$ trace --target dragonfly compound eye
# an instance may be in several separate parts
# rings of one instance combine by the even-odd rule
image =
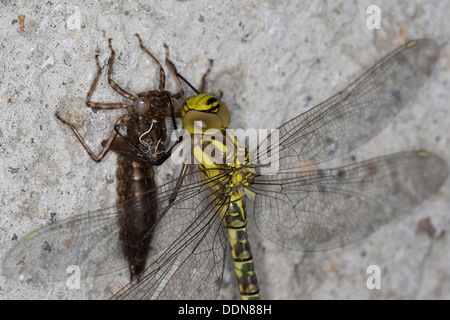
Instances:
[[[137,99],[134,105],[135,110],[139,113],[142,114],[146,113],[149,109],[150,107],[150,103],[149,101],[146,97],[142,97]]]
[[[214,96],[206,94],[201,94],[187,99],[182,108],[183,127],[191,133],[194,133],[195,122],[200,121],[202,133],[209,129],[216,129],[221,131],[227,128],[230,122],[230,114],[227,105]]]

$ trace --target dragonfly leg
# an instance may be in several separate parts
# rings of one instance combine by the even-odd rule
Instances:
[[[169,103],[171,114],[173,125],[175,130],[177,130],[177,126],[175,118],[176,118],[176,112],[174,107],[172,103],[172,101],[169,95],[170,94],[166,92],[166,95],[169,101]],[[178,111],[178,112],[181,117],[181,111]]]
[[[89,155],[94,161],[99,162],[101,161],[109,150],[110,146],[117,134],[115,130],[112,131],[107,141],[100,151],[98,155],[95,155],[89,147],[84,139],[78,131],[77,127],[72,123],[64,119],[56,112],[55,114],[56,118],[62,122],[66,125],[70,127],[73,132]],[[113,127],[115,128],[124,122],[124,120],[130,115],[126,114],[118,119]]]
[[[200,89],[199,87],[200,93],[204,93],[205,88],[206,78],[211,71],[213,66],[213,62],[215,62],[211,59],[209,59],[209,65],[206,71],[202,77],[201,80]]]
[[[141,37],[136,33],[135,35],[137,38],[139,42],[140,47],[151,59],[159,68],[160,70],[160,81],[158,90],[161,91],[163,91],[165,87],[165,72],[162,66],[158,60],[149,52],[149,50],[144,47]]]
[[[117,109],[124,108],[128,109],[133,107],[132,106],[122,103],[100,103],[94,102],[90,100],[93,93],[97,85],[99,77],[100,77],[101,73],[101,68],[98,59],[98,55],[95,56],[95,57],[97,68],[97,73],[86,98],[86,105],[91,108],[102,109]],[[111,61],[110,67],[112,66],[112,62]],[[114,88],[112,85],[111,86]]]
[[[179,79],[181,79],[197,94],[203,93],[205,88],[205,86],[206,78],[212,69],[214,60],[210,59],[209,60],[209,65],[207,70],[202,77],[201,82],[200,90],[196,89],[191,83],[180,74],[178,72],[175,66],[172,61],[168,60],[168,54],[166,57],[166,62],[169,66],[171,73],[173,73],[178,83]],[[178,98],[175,94],[171,97]]]
[[[165,61],[169,68],[170,73],[172,74],[175,79],[180,90],[175,94],[171,95],[174,99],[178,99],[182,97],[184,93],[184,90],[180,80],[177,73],[176,69],[174,65],[169,59],[169,49],[167,45],[167,44],[164,43],[165,53]]]
[[[113,68],[115,53],[115,52],[112,47],[112,43],[111,45],[112,40],[110,37],[108,40],[108,44],[111,52],[109,60],[109,65],[107,77],[108,81],[108,84],[118,93],[124,97],[133,101],[137,100],[137,97],[136,97],[123,89],[119,86],[117,85],[115,81],[111,79],[112,72]]]

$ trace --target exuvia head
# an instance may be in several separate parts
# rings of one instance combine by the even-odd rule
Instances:
[[[134,103],[134,108],[138,113],[143,114],[147,113],[150,108],[150,103],[147,97],[143,96],[144,97],[139,97]]]
[[[180,106],[177,100],[170,97],[168,93],[164,91],[151,91],[144,93],[138,94],[138,98],[134,102],[134,108],[133,110],[142,116],[156,116],[160,113],[167,112],[170,103],[172,109],[176,109]]]
[[[183,105],[181,112],[183,118],[182,122],[183,124],[183,128],[187,130],[192,134],[194,133],[194,123],[198,121],[202,122],[202,133],[209,129],[216,129],[221,131],[227,128],[230,122],[230,114],[227,105],[216,97],[208,94],[200,94],[190,98],[189,97]]]

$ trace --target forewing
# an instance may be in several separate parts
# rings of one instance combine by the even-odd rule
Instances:
[[[375,65],[348,87],[334,96],[279,127],[279,170],[286,170],[323,162],[345,154],[372,138],[388,125],[406,104],[412,100],[415,94],[430,75],[439,56],[439,47],[434,41],[427,39],[422,39],[409,42],[394,51]],[[264,154],[263,150],[258,150],[260,155],[259,163],[266,164],[268,160]],[[270,135],[267,141],[272,144],[276,143]],[[252,159],[257,159],[255,154]]]
[[[150,259],[154,261],[141,276],[139,281],[132,282],[118,292],[113,298],[119,299],[213,299],[218,295],[222,281],[224,264],[227,243],[225,229],[220,219],[219,208],[228,206],[228,195],[217,195],[220,199],[215,202],[209,188],[200,192],[194,192],[191,197],[177,197],[177,202],[164,216],[160,222],[161,228],[155,228],[155,236],[158,236],[159,242],[165,238],[160,233],[167,234],[164,226],[181,225],[185,228],[181,233],[177,233],[177,237],[166,242],[171,244],[160,254],[156,254]],[[184,186],[190,189],[204,188],[206,182],[191,175],[187,175]],[[178,214],[184,210],[195,213],[192,217],[182,214],[182,219]],[[173,216],[178,216],[175,220]]]

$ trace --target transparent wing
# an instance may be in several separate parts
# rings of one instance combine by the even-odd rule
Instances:
[[[189,197],[181,199],[177,197],[177,203],[173,205],[160,221],[160,227],[155,228],[155,236],[166,226],[179,226],[181,221],[179,217],[175,218],[180,211],[193,212],[194,216],[183,220],[187,222],[181,224],[185,226],[184,231],[178,234],[176,238],[166,242],[171,244],[160,254],[156,254],[152,258],[153,262],[141,276],[139,281],[130,283],[118,292],[113,298],[118,299],[212,299],[218,295],[222,281],[227,241],[225,229],[221,221],[219,212],[222,207],[227,208],[228,201],[228,195],[216,194],[217,199],[213,201],[213,196],[209,188],[205,189],[205,183],[196,171],[185,177],[185,187],[192,189],[201,188],[203,192],[195,192]],[[229,177],[221,177],[208,183],[223,183],[223,179],[229,179]]]
[[[75,265],[81,268],[83,277],[100,275],[127,268],[127,263],[121,254],[119,241],[117,217],[122,214],[121,207],[114,207],[79,215],[73,218],[54,223],[32,232],[26,236],[9,252],[2,262],[2,270],[5,275],[15,280],[23,280],[32,279],[42,283],[48,283],[64,281],[68,278],[67,269],[70,265]]]
[[[439,56],[439,47],[434,41],[427,39],[422,39],[409,42],[389,54],[341,92],[286,123],[279,128],[279,156],[280,170],[286,170],[323,162],[345,154],[372,138],[386,126],[414,96],[432,72],[433,68]],[[268,160],[264,154],[260,155],[260,163],[266,164]]]
[[[158,205],[156,224],[153,231],[153,237],[148,262],[151,267],[142,274],[138,283],[134,282],[128,285],[126,295],[122,293],[121,298],[139,297],[144,298],[154,297],[158,298],[209,298],[217,296],[221,282],[226,249],[226,239],[225,232],[208,184],[200,176],[195,166],[191,166],[180,187],[178,180],[174,180],[158,188],[155,201]],[[119,206],[83,214],[55,223],[32,232],[18,243],[5,258],[2,264],[2,270],[5,275],[15,280],[32,279],[42,283],[66,281],[69,276],[66,269],[72,265],[80,267],[83,282],[88,278],[127,268],[127,263],[120,249],[118,217],[124,214]],[[164,272],[169,272],[176,267],[177,271],[169,281],[154,274]],[[220,174],[217,180],[209,183],[223,183]],[[155,289],[159,289],[150,296],[145,292]],[[134,217],[125,217],[124,222]],[[222,203],[226,203],[227,199],[222,199]]]
[[[249,189],[256,193],[254,215],[258,229],[269,239],[284,247],[302,251],[318,251],[336,248],[365,237],[383,225],[403,214],[438,190],[449,174],[447,163],[438,156],[422,151],[412,151],[399,153],[333,169],[286,173],[269,176],[258,176]]]

